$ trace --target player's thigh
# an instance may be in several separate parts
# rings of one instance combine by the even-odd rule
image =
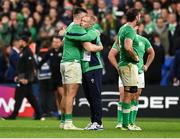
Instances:
[[[138,70],[137,65],[129,63],[129,64],[125,66],[121,66],[120,69],[120,76],[122,80],[123,85],[126,86],[130,87],[131,86],[138,86]]]
[[[64,78],[63,84],[81,84],[82,82],[82,72],[80,63],[74,62],[66,62],[64,65],[64,75],[61,76],[65,76],[61,78]]]

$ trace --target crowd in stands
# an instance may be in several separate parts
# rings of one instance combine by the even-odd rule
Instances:
[[[12,64],[10,61],[9,57],[12,50],[12,47],[16,45],[16,41],[25,31],[31,34],[31,44],[35,44],[36,54],[38,56],[42,49],[50,47],[52,38],[55,33],[59,31],[60,28],[68,26],[72,21],[72,13],[74,6],[79,6],[87,9],[88,13],[98,17],[98,23],[96,27],[101,33],[101,38],[104,48],[102,56],[104,62],[103,79],[103,84],[117,83],[118,77],[117,73],[108,60],[108,55],[110,48],[111,48],[119,29],[126,21],[125,13],[129,7],[135,7],[141,11],[142,20],[139,25],[141,29],[140,34],[148,38],[151,42],[156,54],[155,59],[146,75],[146,84],[160,84],[166,85],[171,84],[173,80],[180,79],[180,69],[178,65],[172,63],[178,63],[179,58],[178,51],[180,47],[180,2],[177,0],[1,0],[0,11],[0,83],[4,83],[8,82],[11,75],[7,74],[10,67],[12,68]],[[165,79],[163,81],[162,74]]]

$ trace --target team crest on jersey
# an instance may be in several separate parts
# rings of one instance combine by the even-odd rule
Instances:
[[[143,42],[139,42],[139,46],[143,46]]]

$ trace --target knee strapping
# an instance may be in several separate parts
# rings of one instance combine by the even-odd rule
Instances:
[[[125,86],[125,90],[126,92],[135,93],[137,92],[138,88],[137,86],[131,86],[129,87]]]

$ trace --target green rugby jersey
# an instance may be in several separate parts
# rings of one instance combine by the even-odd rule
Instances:
[[[89,29],[87,30],[80,26],[80,25],[77,24],[73,26],[74,27],[70,29],[72,30],[67,30],[65,34],[66,38],[77,41],[88,42],[90,42],[96,39],[99,35],[99,33],[94,29]]]
[[[154,32],[155,28],[155,26],[156,26],[154,22],[151,22],[149,23],[144,26],[144,31],[148,34],[152,34]]]
[[[77,24],[71,23],[68,27],[65,33],[64,41],[64,45],[63,52],[62,62],[69,62],[76,61],[80,62],[81,58],[81,54],[82,46],[81,41],[85,42],[89,42],[96,39],[97,36],[99,35],[98,32],[94,32],[94,30],[89,30],[88,32],[83,28],[79,25]]]
[[[101,56],[100,52],[89,52],[84,49],[83,49],[81,54],[82,58],[81,62],[82,72],[85,73],[89,71],[95,70],[98,69],[102,69],[103,67]],[[100,38],[100,36],[98,36],[96,40],[92,42],[91,43],[99,45],[102,45]],[[92,30],[94,30],[93,28]]]
[[[145,53],[151,46],[150,42],[144,37],[139,35],[137,35],[139,42],[139,46],[137,47],[137,51],[139,58],[139,63],[137,65],[138,67],[138,71],[140,75],[144,70],[143,69],[144,63],[143,58]]]
[[[134,29],[134,28],[127,24],[123,25],[120,29],[118,33],[118,40],[119,40],[121,45],[120,52],[120,58],[121,60],[119,62],[119,66],[124,66],[128,64],[129,63],[131,63],[136,64],[137,62],[132,59],[129,54],[125,49],[124,42],[126,38],[129,38],[133,40],[133,46],[132,46],[136,54],[137,54],[137,49],[136,49],[138,46],[138,39],[136,35],[136,33]]]
[[[76,28],[77,25],[72,22],[68,27],[66,30],[64,38],[63,54],[61,62],[71,62],[75,61],[80,62],[81,57],[80,52],[80,48],[77,47],[81,45],[80,42],[76,41],[73,41],[67,38],[66,35],[67,32],[72,32],[70,31],[74,29],[72,28]],[[82,32],[80,29],[80,32],[84,33],[82,29]]]

